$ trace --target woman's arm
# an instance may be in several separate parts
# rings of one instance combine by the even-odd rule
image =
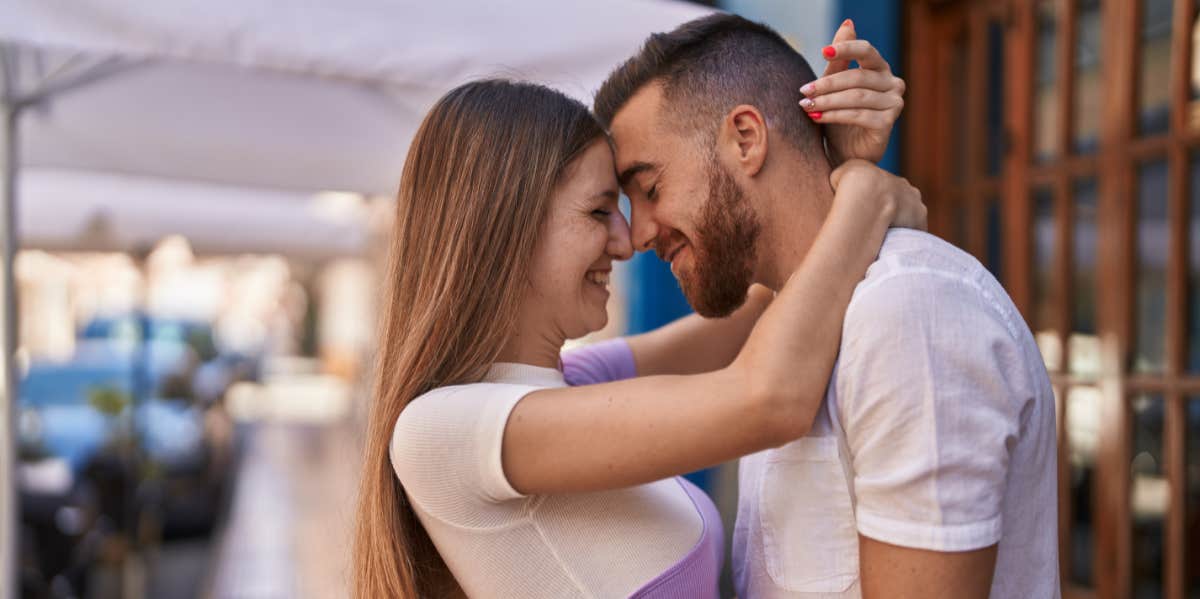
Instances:
[[[709,466],[793,440],[806,433],[821,402],[838,350],[843,317],[854,289],[877,254],[887,227],[894,222],[916,226],[924,223],[924,208],[916,191],[906,182],[862,161],[852,161],[835,171],[830,180],[837,192],[831,210],[804,262],[794,273],[755,326],[740,354],[728,366],[714,372],[683,376],[649,376],[598,385],[535,391],[520,401],[511,412],[503,437],[502,456],[503,470],[512,487],[525,494],[565,493],[618,488],[647,482]]]
[[[686,316],[652,331],[628,337],[627,341],[634,358],[637,374],[643,376],[662,374],[693,374],[712,371],[728,366],[736,356],[757,321],[774,297],[774,292],[762,285],[751,285],[745,304],[728,317],[717,319],[707,319],[695,314]]]

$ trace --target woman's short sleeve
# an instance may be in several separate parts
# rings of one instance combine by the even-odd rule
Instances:
[[[460,525],[483,526],[502,524],[490,521],[489,513],[499,514],[481,507],[523,498],[509,483],[503,471],[501,452],[504,432],[508,418],[516,404],[527,394],[540,388],[535,386],[494,383],[480,383],[435,389],[413,400],[404,410],[396,422],[391,445],[391,461],[396,474],[410,498],[431,515]]]

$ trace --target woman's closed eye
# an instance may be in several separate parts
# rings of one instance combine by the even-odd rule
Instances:
[[[603,208],[599,208],[592,211],[591,214],[598,217],[602,219],[606,219],[612,214],[611,210]]]

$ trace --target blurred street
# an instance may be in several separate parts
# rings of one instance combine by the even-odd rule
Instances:
[[[249,437],[237,479],[229,523],[220,537],[212,583],[212,597],[261,599],[290,597],[311,598],[344,596],[348,570],[353,507],[359,459],[358,444],[347,419],[325,424],[278,422],[259,423]],[[173,593],[161,595],[151,592],[150,596],[180,596]]]

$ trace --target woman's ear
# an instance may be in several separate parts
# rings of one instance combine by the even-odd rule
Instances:
[[[752,177],[758,174],[765,162],[768,146],[767,126],[761,112],[753,106],[743,104],[735,107],[727,113],[722,123],[717,142],[718,152],[725,154],[721,158],[747,176]]]

